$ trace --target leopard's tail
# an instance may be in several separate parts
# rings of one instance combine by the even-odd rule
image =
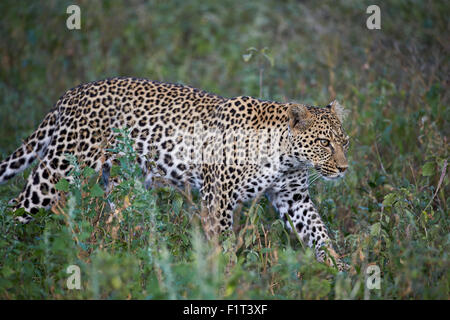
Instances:
[[[0,163],[0,184],[4,183],[27,168],[37,157],[41,158],[47,149],[52,140],[53,134],[55,130],[58,119],[58,108],[56,107],[50,111],[39,126],[37,130],[27,138],[25,140],[21,146],[16,149],[13,153]]]

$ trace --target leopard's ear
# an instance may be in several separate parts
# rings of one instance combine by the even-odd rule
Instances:
[[[313,120],[311,112],[308,109],[306,105],[300,104],[293,104],[288,104],[289,126],[292,130],[304,131],[311,125]]]
[[[345,120],[348,115],[349,111],[345,109],[344,108],[337,100],[335,100],[331,102],[327,107],[334,113],[341,123],[345,121]]]

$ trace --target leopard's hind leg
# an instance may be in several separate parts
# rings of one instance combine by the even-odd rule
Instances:
[[[82,166],[86,165],[98,172],[105,170],[101,170],[111,162],[105,162],[102,152],[98,150],[94,153],[93,147],[87,156],[81,153],[77,153],[75,149],[69,149],[62,143],[59,148],[58,144],[51,146],[38,165],[29,176],[25,187],[16,200],[14,206],[15,209],[24,208],[26,213],[16,219],[23,223],[27,223],[32,219],[32,215],[38,212],[40,208],[49,209],[59,201],[61,191],[56,190],[55,185],[60,179],[66,179],[70,182],[74,180],[70,173],[73,167],[66,158],[64,154],[75,154],[80,165]],[[104,175],[102,178],[105,179]]]
[[[23,223],[27,223],[33,219],[31,215],[37,213],[40,208],[48,209],[58,201],[59,197],[58,191],[55,189],[55,185],[61,176],[55,169],[56,164],[61,166],[58,168],[68,168],[69,165],[67,160],[61,160],[61,164],[59,164],[59,159],[56,158],[51,161],[47,158],[43,158],[29,176],[26,184],[23,190],[14,201],[14,209],[16,210],[22,208],[27,212],[16,219]]]

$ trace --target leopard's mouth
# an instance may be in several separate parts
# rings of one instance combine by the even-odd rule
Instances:
[[[333,181],[338,180],[343,177],[344,177],[344,173],[337,173],[333,175],[324,176],[323,174],[322,177],[326,180]]]
[[[328,170],[323,167],[319,165],[315,165],[314,167],[320,174],[324,179],[330,181],[334,181],[344,177],[345,173],[346,172],[332,171]]]

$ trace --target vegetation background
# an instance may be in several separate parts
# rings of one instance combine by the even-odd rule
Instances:
[[[65,91],[81,83],[116,76],[132,76],[186,84],[228,97],[246,95],[281,101],[296,101],[323,106],[336,97],[351,112],[345,127],[352,140],[349,154],[350,168],[345,178],[338,182],[317,181],[312,187],[314,199],[344,260],[355,267],[354,273],[339,273],[314,261],[312,250],[302,248],[295,237],[288,234],[266,199],[242,207],[234,236],[224,240],[221,251],[205,241],[198,220],[198,194],[188,195],[169,187],[145,191],[140,183],[140,174],[134,167],[132,144],[125,137],[120,147],[127,152],[115,173],[125,181],[108,197],[118,205],[115,212],[107,211],[106,197],[95,178],[95,173],[79,164],[74,185],[63,182],[57,188],[70,192],[66,202],[53,210],[59,214],[40,212],[34,224],[15,226],[6,202],[20,193],[30,169],[0,188],[0,299],[76,299],[80,298],[151,299],[449,299],[450,247],[447,162],[449,154],[449,1],[385,1],[381,2],[381,30],[368,30],[366,8],[374,1],[281,1],[277,0],[243,1],[222,0],[120,1],[20,1],[2,0],[0,7],[0,159],[6,158],[38,125],[46,113]],[[366,285],[366,267],[372,263],[380,267],[382,288],[369,290]],[[68,30],[66,9],[72,3],[81,7],[81,30]],[[81,290],[69,290],[66,285],[68,265],[78,265],[81,269]]]

